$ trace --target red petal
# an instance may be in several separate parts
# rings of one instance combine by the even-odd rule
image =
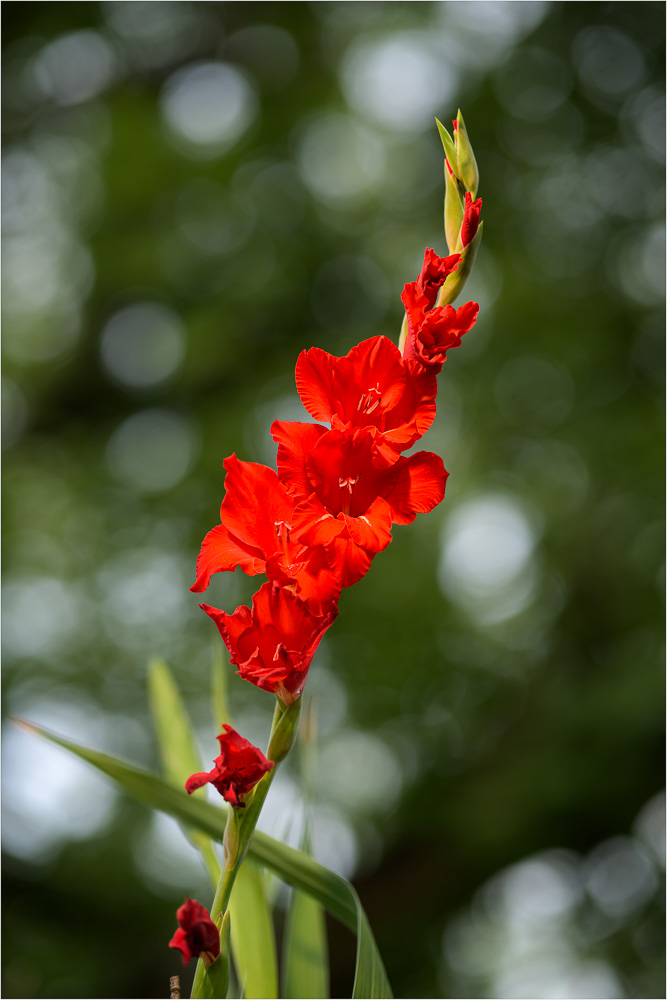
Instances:
[[[445,469],[441,458],[433,453],[422,451],[406,459],[400,459],[395,466],[398,476],[391,489],[384,495],[391,509],[392,521],[399,524],[411,523],[415,519],[416,513],[429,511],[444,499],[446,481],[448,474]]]
[[[169,948],[177,949],[181,951],[183,962],[186,966],[193,956],[188,943],[187,934],[180,926],[175,932],[169,943]]]
[[[290,522],[292,505],[274,470],[260,464],[240,461],[234,454],[224,461],[227,474],[225,481],[226,494],[221,507],[221,521],[240,544],[254,550],[259,549],[266,557],[276,550],[276,522]]]
[[[279,444],[277,460],[280,479],[290,493],[298,499],[306,499],[313,491],[306,472],[306,462],[312,450],[322,434],[327,433],[327,428],[317,424],[275,420],[271,428],[272,437]]]
[[[196,790],[202,787],[211,780],[211,773],[200,772],[192,775],[186,780],[185,789],[190,795]]]
[[[229,652],[232,663],[238,665],[238,655],[239,647],[244,645],[241,641],[242,636],[252,627],[252,616],[251,611],[246,605],[239,606],[231,615],[219,609],[200,603],[201,608],[209,615],[216,625]],[[245,648],[241,652],[241,658],[245,659],[247,655]]]
[[[226,526],[221,524],[212,529],[205,537],[197,560],[196,569],[197,579],[190,589],[197,594],[207,590],[212,574],[223,571],[231,571],[240,566],[247,575],[254,575],[264,571],[264,555],[256,546],[244,546],[230,534]]]
[[[304,406],[313,417],[317,420],[329,422],[336,407],[331,395],[335,366],[339,359],[318,348],[315,347],[301,353],[297,361],[295,374],[297,390]]]
[[[375,553],[384,549],[391,540],[391,529],[392,517],[389,505],[384,498],[378,497],[364,513],[358,517],[343,516],[349,536],[356,544],[369,551]]]

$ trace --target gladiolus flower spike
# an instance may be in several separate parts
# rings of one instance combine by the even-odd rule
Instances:
[[[205,536],[197,561],[194,592],[205,592],[214,573],[236,571],[267,577],[248,606],[240,606],[231,614],[206,604],[200,605],[215,623],[240,676],[262,690],[275,694],[278,700],[266,756],[228,724],[218,737],[220,752],[211,771],[191,775],[185,786],[189,794],[210,782],[231,806],[224,838],[224,869],[210,915],[198,902],[188,899],[178,912],[180,926],[169,945],[180,950],[185,962],[198,954],[209,967],[220,953],[220,935],[211,915],[224,927],[229,893],[263,803],[271,777],[248,798],[263,777],[280,763],[295,741],[304,686],[318,645],[337,617],[340,595],[367,573],[374,558],[390,544],[392,525],[407,525],[442,502],[448,474],[439,456],[427,450],[405,455],[429,429],[436,415],[437,379],[448,353],[475,324],[479,308],[475,301],[452,307],[469,274],[482,236],[477,168],[463,118],[459,112],[451,135],[437,122],[445,151],[445,226],[450,255],[442,257],[428,247],[417,279],[406,284],[400,297],[406,310],[398,348],[385,336],[370,337],[339,358],[315,346],[300,354],[295,368],[296,389],[314,423],[275,420],[270,431],[277,444],[277,469],[228,456],[220,522]]]

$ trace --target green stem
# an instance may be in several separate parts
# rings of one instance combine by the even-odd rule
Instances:
[[[263,776],[250,795],[243,809],[230,806],[223,840],[225,856],[210,914],[214,923],[220,924],[219,918],[227,912],[229,901],[236,876],[244,860],[262,808],[278,767],[293,745],[296,736],[300,711],[300,698],[288,707],[277,699],[266,758],[274,761],[274,767]],[[200,957],[197,964],[190,998],[201,998],[210,994],[204,992],[206,967]]]

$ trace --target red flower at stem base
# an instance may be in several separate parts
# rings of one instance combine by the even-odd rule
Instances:
[[[217,928],[211,919],[208,910],[196,900],[186,898],[185,903],[177,910],[177,918],[180,925],[169,943],[169,947],[180,950],[182,954],[184,965],[187,965],[191,958],[201,956],[208,967],[220,953],[220,936]]]
[[[273,766],[273,762],[267,760],[262,752],[250,742],[242,737],[229,725],[224,725],[222,734],[217,737],[221,752],[214,762],[215,766],[210,772],[193,774],[185,784],[186,791],[190,794],[207,783],[211,783],[227,802],[235,807],[244,808],[246,804],[241,801]]]

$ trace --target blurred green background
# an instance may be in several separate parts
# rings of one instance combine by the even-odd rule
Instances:
[[[208,701],[209,667],[216,634],[188,591],[201,538],[218,520],[226,455],[273,464],[272,419],[304,419],[292,378],[297,353],[313,344],[338,355],[375,333],[399,337],[402,285],[417,276],[425,245],[442,252],[442,155],[433,116],[447,122],[462,107],[480,167],[486,234],[466,295],[481,302],[480,320],[440,375],[439,417],[420,446],[440,453],[450,474],[444,504],[396,533],[365,579],[342,596],[341,614],[316,656],[306,690],[318,705],[320,757],[314,836],[316,857],[354,879],[371,920],[397,997],[664,997],[663,594],[664,4],[655,3],[220,3],[156,2],[4,3],[3,176],[4,709],[150,767],[158,765],[145,692],[146,662],[153,653],[168,660],[185,692],[207,762],[217,753]],[[164,997],[181,958],[166,947],[185,893],[210,902],[205,876],[175,824],[126,800],[84,766],[4,723],[4,997]],[[287,766],[271,793],[263,828],[296,842],[303,813],[296,768]],[[233,676],[229,689],[239,730],[264,744],[273,699]],[[352,936],[330,924],[334,996],[349,996],[354,956]],[[258,582],[236,573],[214,581],[205,600],[229,611],[249,599]]]

